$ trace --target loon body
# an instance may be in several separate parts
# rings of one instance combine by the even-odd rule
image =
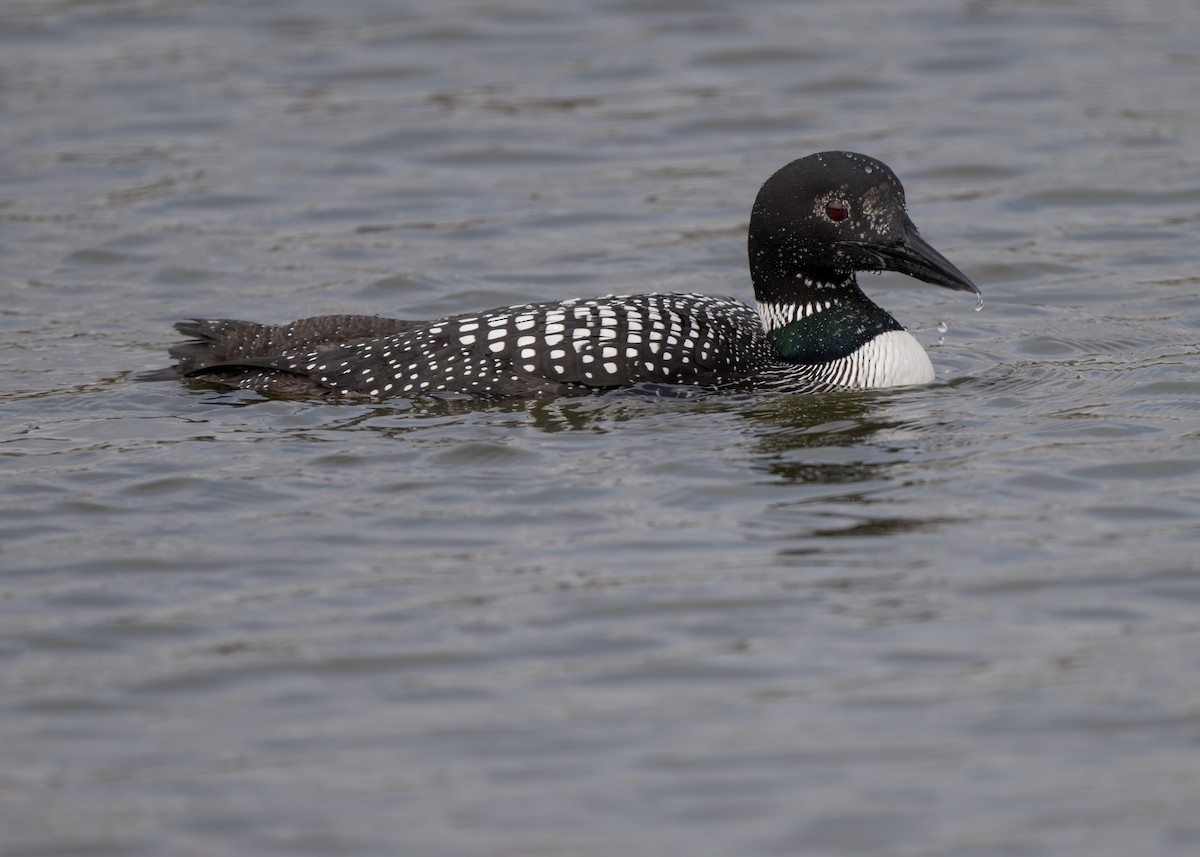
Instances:
[[[898,271],[938,286],[979,294],[976,285],[921,238],[906,212],[903,186],[886,165],[866,155],[827,151],[796,160],[776,172],[761,188],[752,210],[748,237],[749,263],[757,307],[732,298],[676,293],[611,296],[519,305],[425,322],[358,315],[319,316],[277,326],[222,319],[183,321],[175,327],[191,339],[169,350],[177,365],[142,376],[147,380],[187,378],[211,384],[287,395],[385,398],[461,394],[482,399],[594,393],[646,383],[687,385],[710,389],[762,389],[807,392],[928,384],[935,378],[932,365],[920,344],[887,312],[868,299],[856,282],[856,271]]]

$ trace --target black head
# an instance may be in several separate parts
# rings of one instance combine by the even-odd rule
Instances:
[[[932,284],[979,294],[971,280],[922,239],[906,212],[904,188],[889,167],[874,158],[850,152],[821,152],[796,160],[776,172],[760,189],[752,211],[749,233],[749,261],[756,294],[760,301],[786,301],[816,288],[837,286],[853,280],[855,271],[898,271]]]

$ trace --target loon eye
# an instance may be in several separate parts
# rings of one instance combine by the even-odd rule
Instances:
[[[845,201],[840,199],[828,202],[825,207],[825,212],[828,218],[835,222],[840,222],[845,220],[849,215],[849,206]]]

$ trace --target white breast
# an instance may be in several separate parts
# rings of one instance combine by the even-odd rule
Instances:
[[[933,366],[924,349],[909,332],[901,330],[883,332],[839,363],[839,370],[836,382],[847,387],[868,389],[932,383],[935,377]]]

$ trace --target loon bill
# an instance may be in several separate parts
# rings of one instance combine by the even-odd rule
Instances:
[[[867,298],[856,281],[856,271],[896,271],[944,288],[980,294],[970,279],[922,238],[906,213],[904,188],[891,170],[875,158],[848,152],[821,152],[794,161],[774,173],[760,189],[752,209],[748,237],[749,266],[757,306],[732,298],[689,293],[631,294],[518,305],[424,321],[357,315],[317,316],[278,326],[226,319],[184,321],[174,327],[190,339],[169,349],[174,366],[141,375],[142,380],[188,379],[222,387],[252,389],[280,395],[387,398],[458,394],[482,399],[587,394],[650,383],[724,390],[780,390],[804,392],[880,388],[933,382],[933,366],[920,344],[886,311]]]

